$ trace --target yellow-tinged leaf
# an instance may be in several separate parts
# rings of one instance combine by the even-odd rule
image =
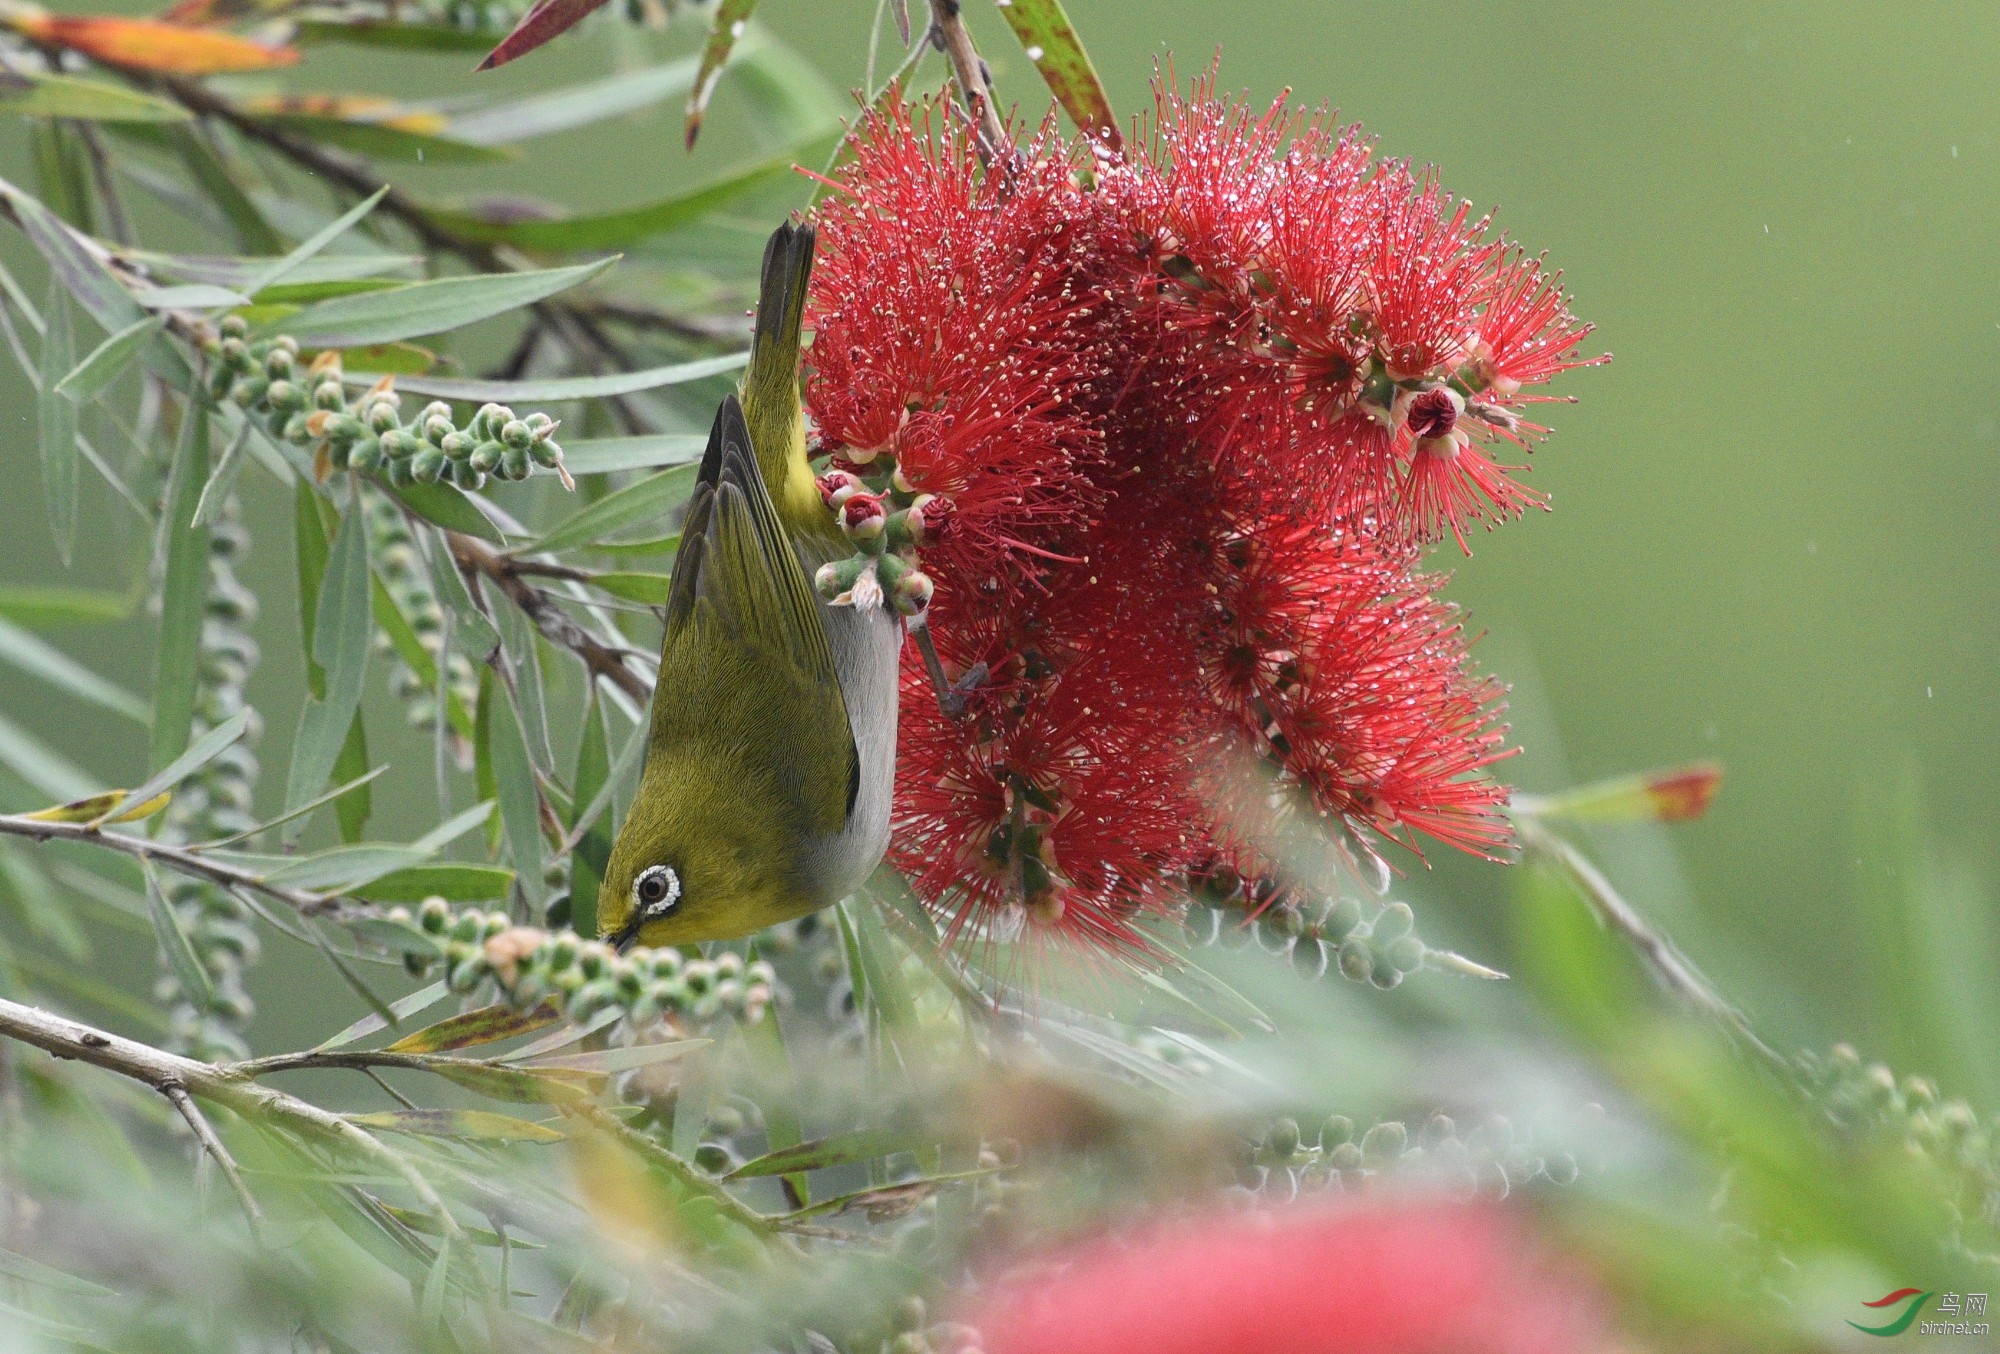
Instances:
[[[286,46],[269,46],[226,33],[156,20],[96,15],[84,16],[25,14],[9,18],[12,28],[33,40],[72,50],[108,65],[168,74],[199,75],[267,69],[294,64],[300,57],[296,49]]]
[[[383,373],[391,375],[419,375],[431,370],[438,358],[434,352],[415,343],[402,341],[341,349],[344,369],[359,373]]]
[[[157,813],[171,801],[171,792],[161,793],[134,807],[119,811],[129,793],[126,789],[116,789],[24,815],[31,820],[62,823],[106,822],[125,823],[140,821]]]
[[[420,135],[441,135],[449,129],[449,119],[439,113],[411,109],[393,100],[371,96],[298,93],[255,96],[241,101],[240,108],[258,116],[281,116],[290,115],[327,118],[385,127]]]
[[[489,1141],[521,1141],[546,1143],[561,1141],[566,1135],[557,1129],[496,1112],[466,1109],[402,1109],[349,1115],[349,1121],[362,1126],[420,1135],[449,1137]]]
[[[560,1020],[561,1016],[554,1006],[545,1003],[529,1011],[517,1011],[503,1004],[496,1004],[456,1015],[408,1034],[387,1047],[386,1052],[402,1054],[439,1052],[495,1042],[543,1028]]]

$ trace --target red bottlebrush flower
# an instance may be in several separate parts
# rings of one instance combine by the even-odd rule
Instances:
[[[1413,550],[1374,533],[1347,526],[1334,532],[1273,518],[1249,527],[1225,552],[1234,576],[1221,589],[1229,624],[1219,637],[1213,682],[1219,702],[1272,761],[1298,780],[1318,807],[1371,826],[1416,851],[1415,831],[1489,858],[1502,854],[1512,838],[1502,810],[1507,792],[1482,773],[1508,754],[1494,716],[1502,688],[1470,673],[1455,611],[1436,596],[1442,580],[1412,573]]]
[[[1049,550],[1049,538],[1084,523],[1096,499],[1084,468],[1102,454],[1097,385],[1109,359],[1107,299],[1093,279],[1100,221],[1076,183],[1067,149],[1046,132],[1020,155],[1005,185],[981,175],[971,140],[946,117],[913,121],[908,107],[897,102],[884,114],[868,114],[852,142],[856,153],[817,215],[820,253],[805,321],[815,332],[804,395],[820,438],[841,462],[860,468],[890,453],[903,489],[947,496],[953,508],[953,532],[926,557],[943,590],[999,577],[1011,589]]]
[[[1168,1223],[1081,1246],[1052,1260],[1019,1268],[988,1290],[966,1317],[989,1354],[1367,1354],[1582,1354],[1614,1347],[1600,1297],[1581,1276],[1550,1257],[1517,1218],[1494,1209],[1406,1200],[1342,1207],[1304,1205]]]

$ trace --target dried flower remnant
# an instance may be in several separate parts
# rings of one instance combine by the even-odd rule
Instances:
[[[894,102],[856,128],[851,158],[821,208],[805,398],[829,468],[820,488],[858,552],[822,572],[822,591],[845,602],[913,575],[943,677],[966,689],[938,694],[913,653],[906,674],[894,857],[955,938],[986,945],[1144,951],[1139,915],[1180,909],[1188,873],[1221,856],[1248,874],[1273,867],[1218,812],[1219,766],[1254,755],[1324,823],[1418,847],[1422,836],[1497,859],[1510,844],[1492,764],[1503,756],[1498,685],[1469,671],[1460,620],[1417,566],[1424,543],[1541,502],[1488,453],[1496,442],[1522,447],[1542,431],[1518,415],[1530,388],[1577,364],[1584,334],[1543,263],[1508,246],[1425,174],[1380,161],[1354,128],[1216,97],[1211,76],[1185,92],[1163,84],[1153,131],[1125,161],[1062,144],[1044,124],[999,176],[983,177],[970,136],[952,120]]]

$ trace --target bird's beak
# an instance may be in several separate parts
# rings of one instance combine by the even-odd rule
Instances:
[[[610,942],[616,953],[623,954],[636,942],[643,918],[636,912],[625,927],[610,937]]]

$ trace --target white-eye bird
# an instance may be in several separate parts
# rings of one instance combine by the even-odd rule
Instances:
[[[598,910],[600,933],[621,949],[635,942],[656,946],[739,936],[825,907],[851,892],[874,869],[887,847],[897,725],[898,661],[904,623],[889,607],[831,606],[810,581],[820,565],[853,552],[816,488],[807,453],[799,391],[800,320],[815,247],[811,226],[786,224],[766,249],[750,362],[740,391],[719,409],[688,509],[673,569],[644,770],[603,875]]]

